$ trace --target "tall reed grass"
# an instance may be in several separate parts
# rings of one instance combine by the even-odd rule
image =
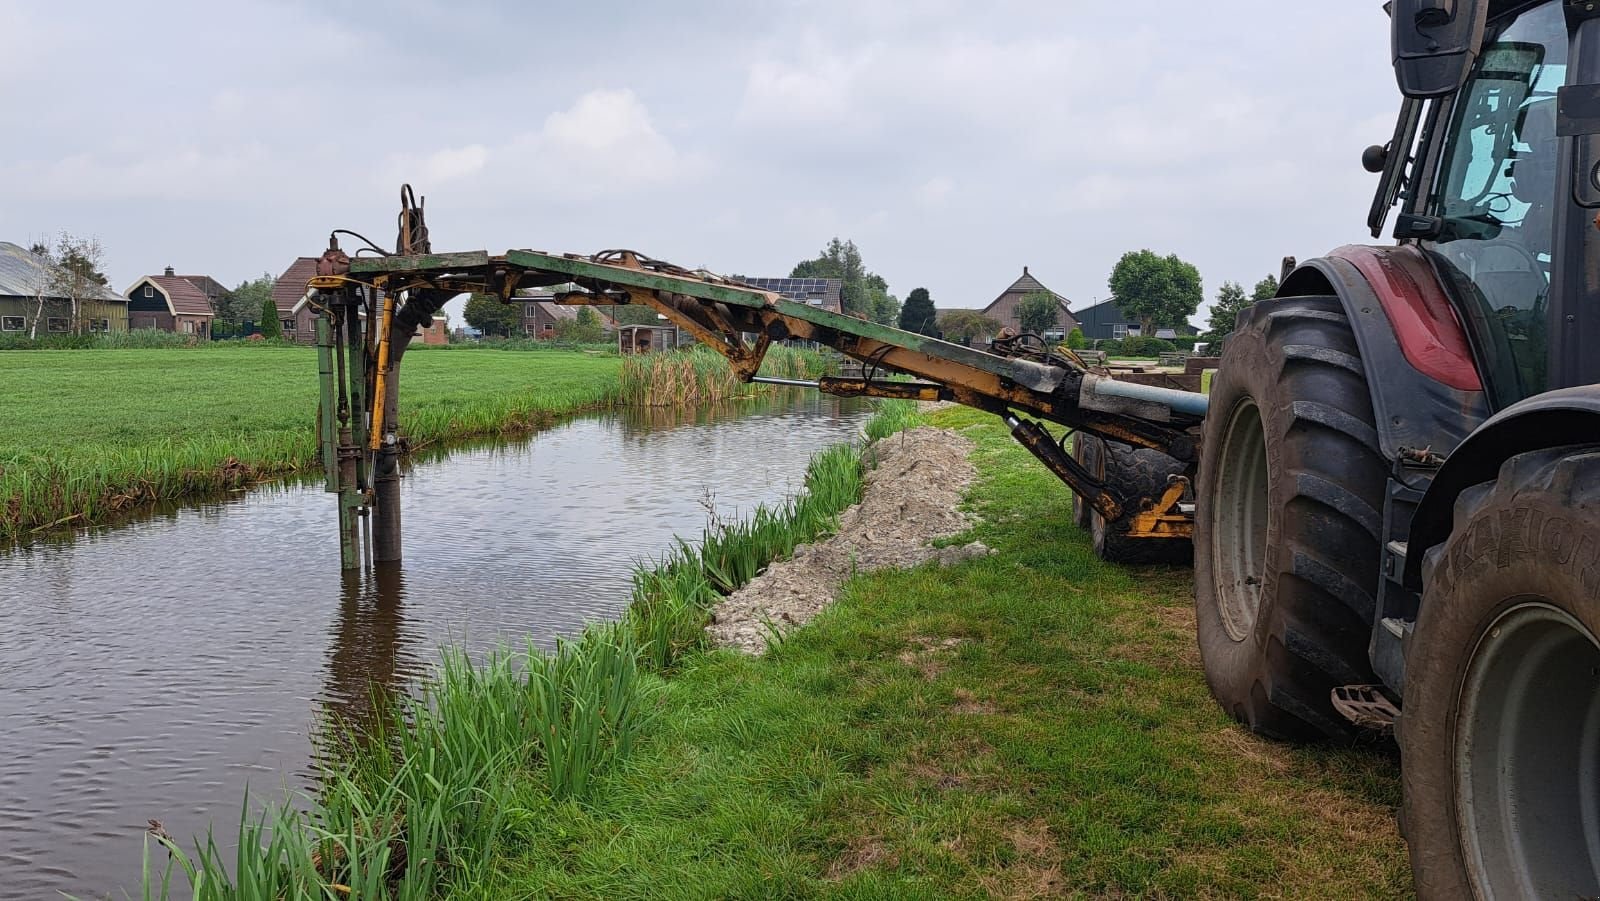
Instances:
[[[757,392],[762,386],[747,385],[736,378],[726,358],[709,348],[699,346],[681,350],[624,357],[620,386],[620,398],[623,403],[642,406],[671,406],[705,404]],[[832,365],[830,357],[817,351],[785,345],[774,345],[767,350],[760,371],[761,375],[781,378],[812,379],[828,374]]]
[[[645,681],[630,631],[602,623],[546,654],[530,645],[523,653],[498,651],[476,666],[460,650],[448,650],[418,696],[394,701],[372,731],[358,737],[339,724],[330,724],[340,748],[326,762],[318,796],[269,804],[255,818],[242,814],[235,855],[224,854],[211,836],[187,850],[163,835],[146,847],[145,898],[172,898],[185,882],[196,901],[321,898],[424,899],[452,890],[471,897],[473,882],[527,814],[521,800],[531,779],[553,801],[582,800],[593,788],[596,780],[629,754],[648,722],[651,688]],[[160,865],[153,861],[164,850],[169,857]]]

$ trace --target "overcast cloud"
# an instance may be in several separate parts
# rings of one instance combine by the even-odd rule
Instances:
[[[687,265],[754,275],[783,275],[834,236],[853,239],[898,296],[925,285],[940,307],[983,307],[1027,266],[1078,309],[1106,295],[1106,277],[1121,252],[1142,247],[1177,253],[1200,267],[1209,298],[1224,279],[1253,284],[1289,253],[1305,258],[1360,239],[1375,180],[1358,166],[1362,147],[1386,140],[1398,105],[1379,0],[1314,4],[1273,0],[1117,4],[1021,0],[681,0],[672,4],[439,2],[34,3],[0,0],[0,105],[8,122],[0,152],[0,239],[22,243],[63,230],[100,237],[115,288],[168,265],[232,284],[320,251],[330,228],[349,227],[389,244],[402,180],[426,196],[435,249],[585,251],[624,246]]]

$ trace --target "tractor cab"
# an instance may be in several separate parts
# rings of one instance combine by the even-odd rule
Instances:
[[[1366,154],[1368,168],[1383,174],[1368,225],[1380,236],[1392,206],[1400,204],[1393,237],[1423,250],[1462,325],[1489,403],[1496,410],[1552,388],[1600,381],[1600,355],[1581,353],[1579,334],[1600,332],[1599,232],[1590,225],[1600,204],[1600,118],[1584,121],[1585,102],[1598,95],[1593,87],[1575,86],[1573,74],[1600,68],[1600,33],[1600,15],[1563,0],[1532,2],[1476,2],[1472,0],[1410,0],[1390,5],[1396,76],[1405,98],[1393,141]],[[1557,136],[1577,138],[1565,148]]]

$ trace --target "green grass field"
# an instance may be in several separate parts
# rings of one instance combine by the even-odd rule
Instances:
[[[173,349],[20,352],[0,354],[0,379],[8,388],[0,414],[0,533],[14,536],[65,519],[76,525],[100,520],[120,509],[298,470],[315,463],[316,355],[309,347],[210,347]],[[621,361],[614,357],[573,352],[507,353],[413,351],[407,355],[402,379],[401,428],[417,445],[448,438],[513,431],[538,425],[558,414],[609,402],[615,396]]]
[[[622,770],[602,782],[587,803],[555,802],[530,779],[499,858],[470,897],[673,898],[1253,897],[1395,897],[1409,894],[1409,871],[1395,823],[1398,763],[1379,751],[1289,748],[1249,736],[1222,714],[1208,696],[1195,651],[1188,570],[1126,570],[1094,560],[1085,537],[1070,525],[1066,490],[986,416],[960,409],[937,414],[935,424],[959,427],[978,441],[979,482],[972,504],[985,520],[973,533],[998,553],[957,567],[880,573],[854,579],[841,602],[762,659],[722,652],[694,656],[661,685],[657,724]]]

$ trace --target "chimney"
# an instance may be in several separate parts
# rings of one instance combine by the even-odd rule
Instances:
[[[1024,268],[1024,276],[1030,275],[1029,274],[1029,267],[1025,265]]]
[[[164,273],[165,277],[175,277],[175,271],[173,267],[167,266]]]

